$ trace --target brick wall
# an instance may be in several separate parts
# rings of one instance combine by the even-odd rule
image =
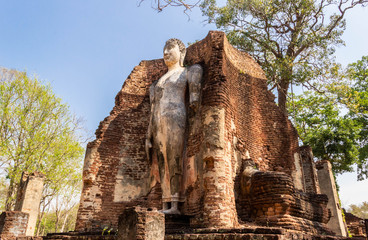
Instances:
[[[29,214],[27,213],[16,211],[5,211],[7,212],[2,212],[0,216],[0,239],[5,239],[14,237],[24,237],[26,236],[26,232]]]
[[[103,120],[96,131],[96,140],[89,143],[87,147],[83,175],[84,184],[77,219],[76,229],[82,231],[100,229],[109,226],[117,227],[118,217],[126,206],[137,204],[159,206],[160,186],[150,186],[150,167],[146,159],[144,148],[145,136],[149,118],[149,104],[148,89],[153,80],[157,79],[164,73],[166,69],[162,60],[154,60],[152,61],[142,61],[132,72],[115,98],[115,106],[108,117]]]
[[[303,231],[315,234],[321,234],[332,233],[327,228],[326,224],[330,218],[330,214],[327,208],[328,197],[323,194],[315,194],[296,191],[292,180],[290,176],[282,172],[269,172],[256,172],[252,177],[252,185],[250,190],[251,220],[263,225],[270,226],[280,226],[296,230]]]

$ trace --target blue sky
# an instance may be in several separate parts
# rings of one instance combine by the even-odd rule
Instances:
[[[163,46],[166,40],[173,37],[181,39],[185,43],[193,42],[204,38],[210,30],[216,30],[215,26],[205,24],[204,19],[198,10],[192,11],[190,21],[180,8],[170,8],[160,13],[155,12],[151,7],[151,1],[147,0],[138,8],[138,0],[84,0],[0,0],[0,66],[26,71],[31,74],[36,74],[40,79],[51,83],[55,93],[68,103],[73,111],[86,120],[86,126],[92,133],[113,108],[115,96],[120,89],[124,81],[135,66],[142,60],[161,58]],[[337,60],[345,65],[359,59],[364,55],[368,55],[368,8],[359,8],[347,13],[347,29],[343,37],[346,42],[346,47],[340,47],[337,51]],[[368,201],[368,181],[356,183],[356,178],[354,174],[346,174],[338,179],[341,189],[340,195],[343,205]]]

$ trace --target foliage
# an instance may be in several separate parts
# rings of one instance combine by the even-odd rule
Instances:
[[[287,0],[283,1],[277,0],[227,0],[225,6],[219,7],[216,0],[204,0],[201,5],[204,15],[208,16],[208,21],[216,23],[217,27],[225,31],[231,43],[240,49],[245,51],[252,55],[262,67],[270,81],[278,91],[278,101],[280,108],[286,112],[286,98],[290,84],[301,84],[313,88],[312,80],[325,77],[326,72],[334,62],[333,55],[336,46],[343,44],[341,37],[345,29],[345,15],[348,10],[356,6],[367,4],[366,0],[353,1],[339,0],[335,1],[325,0]]]
[[[345,74],[336,74],[341,76],[344,75],[347,80],[337,78],[330,82],[322,85],[323,92],[306,92],[302,95],[293,97],[293,101],[288,104],[290,115],[298,131],[300,137],[304,144],[310,145],[316,158],[321,159],[327,159],[331,161],[335,173],[340,173],[353,170],[352,166],[356,163],[358,171],[358,181],[368,177],[368,106],[368,68],[368,57],[363,57],[362,59],[348,66]]]
[[[349,110],[349,114],[351,118],[352,118],[361,125],[359,136],[359,156],[358,171],[359,175],[363,175],[368,176],[368,168],[367,164],[368,156],[368,56],[363,56],[362,59],[348,66],[348,75],[352,82],[352,85],[350,93],[347,97],[340,97],[345,104]]]
[[[7,184],[5,177],[0,177],[0,209],[5,209],[6,198],[8,185]]]
[[[315,157],[319,159],[326,159],[331,161],[335,173],[341,173],[345,171],[352,171],[352,164],[357,163],[358,159],[358,144],[359,130],[361,126],[348,116],[341,116],[341,111],[336,102],[322,94],[307,92],[304,95],[296,96],[290,108],[294,123],[298,131],[300,137],[303,143],[311,146]]]
[[[76,214],[74,211],[75,206],[78,205],[79,198],[81,191],[81,176],[79,172],[76,172],[69,176],[63,176],[67,178],[61,180],[61,187],[56,189],[54,185],[45,185],[42,199],[41,200],[38,218],[37,225],[36,235],[44,235],[40,232],[64,232],[66,226],[66,221],[74,221],[75,223]],[[50,209],[52,209],[54,215],[52,219],[54,230],[52,231],[41,224],[49,221],[44,219],[47,215]]]
[[[360,218],[364,219],[368,219],[368,202],[366,201],[358,205],[353,204],[349,206],[348,212],[349,212],[359,217]]]
[[[81,137],[78,132],[82,123],[71,114],[68,106],[62,103],[60,98],[56,97],[49,85],[43,85],[35,78],[29,78],[25,72],[13,72],[13,74],[2,75],[0,85],[0,165],[5,173],[9,183],[6,201],[6,210],[11,210],[14,205],[14,201],[20,178],[22,172],[42,172],[46,176],[43,199],[54,195],[67,185],[72,181],[80,181],[81,163],[81,158],[83,153],[83,149],[81,145]]]
[[[57,222],[57,216],[56,211],[52,211],[46,212],[37,231],[39,236],[44,236],[49,233],[60,232],[64,232],[73,231],[74,229],[78,209],[78,205],[74,205],[72,209],[68,210],[63,210],[62,213],[63,217]],[[55,231],[55,227],[56,229],[58,231]],[[65,213],[68,211],[68,214]]]

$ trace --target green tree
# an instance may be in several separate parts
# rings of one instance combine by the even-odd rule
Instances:
[[[331,161],[335,173],[340,173],[353,170],[352,165],[357,165],[358,181],[368,177],[368,70],[368,57],[363,57],[362,59],[349,65],[344,73],[335,74],[329,77],[330,81],[321,85],[322,92],[306,92],[301,95],[293,97],[293,101],[290,101],[288,106],[291,117],[302,141],[312,147],[315,157],[319,159],[327,159]]]
[[[74,230],[75,223],[77,211],[76,206],[78,206],[81,189],[81,182],[78,178],[77,181],[69,181],[68,184],[64,184],[62,189],[56,193],[44,198],[41,202],[40,210],[37,225],[36,235],[38,236],[46,234],[52,232],[62,232]]]
[[[348,77],[351,81],[352,86],[348,95],[341,94],[340,98],[349,110],[349,116],[361,126],[358,139],[359,149],[358,173],[361,177],[362,175],[368,176],[368,168],[367,164],[368,158],[368,56],[363,56],[361,60],[351,64],[348,67],[347,73]]]
[[[52,232],[56,232],[61,229],[61,233],[65,228],[65,224],[67,224],[67,221],[73,221],[73,219],[71,220],[68,218],[75,218],[76,214],[71,213],[76,205],[78,204],[81,191],[81,166],[75,165],[75,171],[68,171],[56,172],[54,177],[50,180],[45,182],[44,187],[42,198],[40,204],[40,206],[36,230],[36,236],[43,235],[41,232],[44,228],[42,224],[50,208],[52,208],[54,212],[55,217],[54,226],[54,231],[48,231],[45,233]],[[67,231],[74,230],[74,225],[73,229],[69,228],[68,224]],[[60,227],[61,220],[64,224]]]
[[[81,177],[81,163],[83,151],[81,144],[82,139],[79,131],[81,128],[81,123],[76,117],[71,114],[68,106],[62,103],[60,98],[56,97],[52,91],[50,86],[41,84],[37,79],[28,77],[25,72],[5,71],[2,68],[0,80],[0,165],[5,173],[8,180],[8,186],[5,209],[10,210],[13,208],[20,177],[23,171],[32,172],[39,171],[46,175],[45,185],[43,198],[51,196],[67,185],[69,181],[80,181]]]
[[[5,209],[6,198],[7,192],[7,187],[8,189],[7,183],[5,177],[1,176],[0,179],[0,209]]]
[[[76,218],[78,210],[78,205],[76,205],[71,209],[69,210],[68,214],[65,214],[63,210],[62,214],[63,216],[59,222],[58,227],[58,232],[64,232],[73,231],[76,222]],[[50,210],[44,213],[46,214],[42,220],[42,222],[39,226],[38,232],[39,232],[38,236],[44,236],[49,233],[54,233],[55,231],[56,217],[57,216],[55,211],[54,210]]]
[[[278,89],[278,105],[286,114],[287,95],[291,84],[302,84],[308,87],[313,87],[312,81],[325,76],[327,70],[334,65],[333,54],[336,46],[344,44],[341,37],[345,29],[345,16],[348,11],[358,5],[364,6],[367,2],[366,0],[351,1],[343,0],[330,1],[326,0],[227,0],[226,5],[221,8],[216,4],[216,0],[204,0],[201,5],[203,12],[208,18],[209,22],[215,22],[217,27],[225,31],[231,43],[240,49],[245,51],[252,55],[262,67],[272,85]]]
[[[336,102],[336,98],[315,92],[305,92],[303,95],[295,96],[293,101],[289,103],[290,115],[299,134],[299,136],[303,143],[312,147],[314,155],[317,159],[329,160],[333,166],[333,170],[336,174],[353,171],[352,165],[359,163],[359,134],[362,126],[348,115],[342,115],[342,110],[341,105]]]
[[[349,212],[363,219],[368,219],[368,202],[366,201],[358,205],[353,204],[349,206],[348,212]]]

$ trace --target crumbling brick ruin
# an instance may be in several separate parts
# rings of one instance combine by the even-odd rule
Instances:
[[[0,239],[15,239],[18,237],[30,237],[34,236],[35,228],[38,216],[39,208],[40,203],[42,195],[44,179],[44,174],[38,172],[28,173],[23,171],[20,181],[15,204],[14,211],[7,211],[3,212],[0,216]]]
[[[345,218],[348,230],[352,236],[357,238],[359,237],[362,239],[366,239],[367,235],[365,227],[365,220],[358,217],[351,213],[345,212]]]
[[[185,61],[186,65],[200,64],[203,69],[202,90],[200,107],[197,114],[189,116],[184,164],[184,178],[183,189],[187,200],[179,207],[183,215],[179,217],[166,216],[166,239],[230,239],[254,239],[248,237],[257,235],[263,239],[339,239],[320,236],[335,234],[326,227],[331,215],[327,207],[328,199],[321,191],[310,148],[298,146],[298,135],[291,123],[274,102],[275,97],[267,88],[267,80],[259,65],[246,53],[238,51],[229,44],[224,33],[212,31],[205,39],[188,47]],[[147,61],[142,61],[132,72],[115,98],[115,105],[109,116],[102,121],[96,132],[96,139],[87,146],[83,176],[83,188],[77,220],[76,231],[83,232],[97,231],[106,228],[118,229],[118,219],[123,212],[138,206],[142,209],[161,209],[161,191],[156,160],[149,166],[144,147],[150,112],[148,87],[168,70],[162,59]],[[175,226],[186,229],[182,234],[177,233]],[[141,210],[128,216],[143,216]]]
[[[19,237],[25,237],[26,235],[27,226],[29,217],[29,214],[27,213],[22,212],[18,211],[6,211],[1,213],[0,218],[0,239],[3,239]]]

